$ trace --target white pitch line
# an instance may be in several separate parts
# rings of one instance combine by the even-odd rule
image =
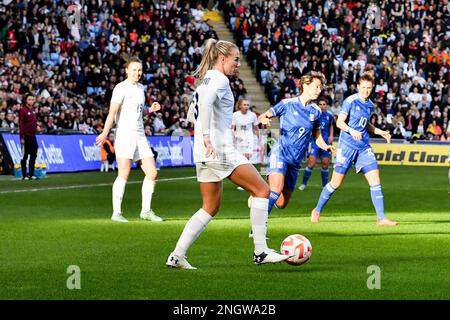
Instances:
[[[56,190],[79,189],[84,188],[97,187],[108,186],[112,186],[112,182],[108,183],[92,184],[77,185],[74,185],[58,187],[37,188],[29,189],[22,189],[14,190],[0,191],[0,194],[18,193],[29,192],[43,191]],[[182,180],[187,180],[196,178],[196,176],[190,176],[186,177],[181,177],[171,178],[159,179],[155,182],[162,182]],[[126,184],[137,184],[142,183],[142,181],[130,181]]]

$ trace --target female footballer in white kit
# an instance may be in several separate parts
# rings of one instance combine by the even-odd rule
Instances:
[[[187,269],[195,269],[187,260],[185,254],[191,244],[195,241],[219,210],[222,195],[223,179],[228,178],[234,183],[248,191],[254,198],[250,210],[250,219],[254,235],[253,239],[255,247],[253,257],[254,264],[276,263],[285,260],[290,256],[280,254],[267,247],[266,238],[269,196],[270,190],[267,184],[255,168],[239,151],[234,148],[231,128],[234,103],[234,99],[227,76],[235,75],[240,65],[240,54],[236,45],[227,41],[217,41],[213,39],[208,39],[205,44],[202,61],[195,73],[199,84],[194,93],[189,112],[189,117],[195,123],[194,144],[194,157],[203,205],[188,221],[177,243],[174,251],[169,255],[166,264],[171,267]]]
[[[115,149],[118,166],[118,176],[115,181],[112,188],[113,214],[111,218],[113,221],[124,222],[129,222],[123,217],[121,206],[126,184],[131,170],[132,162],[138,161],[145,175],[142,187],[142,207],[140,215],[141,219],[159,222],[161,218],[155,214],[151,208],[152,195],[154,191],[155,181],[157,177],[157,172],[153,153],[150,148],[144,132],[143,121],[143,112],[145,104],[145,99],[144,86],[138,82],[142,75],[142,63],[138,57],[130,57],[126,64],[127,79],[116,85],[113,91],[110,107],[103,132],[95,139],[98,146],[102,145],[106,138],[114,122],[117,124],[115,142]],[[160,104],[155,101],[149,109],[150,113],[160,110]]]
[[[239,99],[236,105],[237,111],[233,113],[231,130],[232,130],[234,137],[234,142],[236,149],[242,153],[246,158],[250,160],[254,152],[255,142],[255,136],[259,141],[259,134],[258,121],[257,117],[255,113],[249,110],[250,105],[249,100],[243,99]],[[244,190],[244,189],[238,186],[238,190]]]

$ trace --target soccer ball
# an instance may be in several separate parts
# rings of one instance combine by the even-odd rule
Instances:
[[[297,265],[299,266],[304,264],[309,261],[312,253],[312,247],[310,242],[307,238],[302,235],[296,234],[291,235],[284,239],[281,245],[280,250],[281,253],[286,255],[293,256],[285,261],[292,265]]]

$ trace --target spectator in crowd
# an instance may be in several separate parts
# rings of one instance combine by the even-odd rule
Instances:
[[[406,119],[405,120],[405,138],[410,138],[414,132],[415,133],[417,130],[417,119],[415,115],[411,109],[409,110],[408,110]]]
[[[171,135],[174,136],[185,136],[187,132],[184,128],[182,128],[179,121],[177,121],[171,128]]]
[[[6,119],[6,115],[5,111],[0,111],[0,130],[9,130],[10,128]]]
[[[402,122],[397,122],[393,131],[392,138],[395,139],[404,139],[406,135],[406,132],[403,126]]]
[[[448,1],[424,2],[419,12],[414,1],[398,0],[364,1],[296,1],[293,9],[292,1],[248,2],[228,0],[220,4],[227,22],[239,44],[250,43],[244,52],[250,64],[255,67],[257,80],[265,87],[269,100],[273,104],[292,94],[290,84],[285,78],[289,72],[296,78],[311,70],[321,71],[332,85],[324,90],[323,94],[331,98],[330,109],[333,113],[337,112],[344,99],[356,92],[356,82],[360,74],[367,70],[374,70],[377,85],[371,99],[377,102],[376,110],[378,127],[386,127],[393,132],[402,130],[390,121],[400,112],[405,138],[412,137],[416,139],[423,137],[432,121],[434,107],[438,107],[441,113],[435,120],[441,127],[444,108],[448,105],[450,72],[449,9]],[[246,19],[246,33],[230,23],[242,19]]]
[[[160,113],[159,112],[153,122],[153,127],[155,134],[164,134],[166,130],[166,127],[162,118],[162,114]]]
[[[42,133],[53,133],[58,130],[68,130],[86,133],[97,133],[102,130],[114,86],[124,80],[124,55],[138,55],[143,61],[143,83],[148,101],[163,101],[161,114],[169,113],[170,125],[153,131],[158,134],[171,134],[170,128],[187,112],[194,87],[191,75],[201,61],[205,40],[212,37],[217,39],[217,34],[207,21],[203,21],[204,11],[202,5],[192,1],[173,1],[165,3],[158,1],[144,1],[139,3],[128,1],[94,1],[58,2],[17,0],[6,4],[0,20],[0,103],[5,119],[0,121],[2,127],[17,131],[20,104],[26,92],[32,92],[36,98],[38,130]],[[247,94],[244,83],[237,78],[229,83],[237,82],[232,89],[237,97]],[[145,124],[154,129],[153,121],[159,116],[153,114],[145,116]],[[180,121],[180,127],[193,134],[193,125]],[[179,99],[183,94],[185,99]]]

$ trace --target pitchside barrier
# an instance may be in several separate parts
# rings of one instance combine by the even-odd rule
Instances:
[[[418,141],[413,144],[401,140],[393,141],[389,144],[384,141],[386,140],[373,139],[370,143],[371,145],[377,160],[380,165],[398,165],[421,166],[448,166],[449,164],[450,143],[427,141]],[[337,148],[337,142],[333,143]]]
[[[384,165],[400,165],[423,166],[449,166],[449,160],[450,144],[448,143],[422,141],[415,144],[407,143],[375,143],[371,144],[379,164]]]
[[[62,172],[71,172],[91,170],[100,170],[101,165],[100,156],[100,147],[97,147],[95,143],[96,135],[75,134],[71,135],[36,135],[39,148],[36,163],[45,164],[47,173]],[[158,154],[157,159],[157,167],[194,166],[192,151],[193,141],[193,137],[150,136],[148,139],[151,145]],[[20,138],[18,134],[2,134],[0,140],[0,158],[2,162],[0,166],[3,170],[3,174],[12,174],[14,171],[14,166],[20,163],[22,156],[22,147],[20,143]]]
[[[57,172],[71,172],[91,170],[99,170],[101,166],[100,155],[100,148],[95,145],[95,135],[72,134],[74,135],[37,135],[37,139],[39,148],[36,163],[45,165],[48,173]],[[432,166],[448,166],[450,143],[441,143],[423,142],[412,144],[403,142],[394,142],[387,144],[380,140],[372,140],[371,145],[380,165],[409,165]],[[147,138],[151,146],[158,152],[157,167],[194,166],[192,150],[193,146],[193,137],[152,136]],[[7,174],[13,174],[15,165],[19,164],[22,158],[22,149],[19,134],[1,134],[0,139],[0,173]],[[268,159],[262,155],[255,155],[256,158]]]

